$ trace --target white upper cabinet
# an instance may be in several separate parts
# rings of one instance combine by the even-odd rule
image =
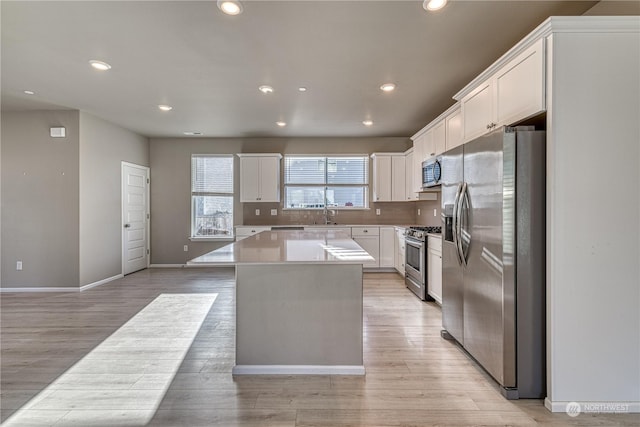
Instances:
[[[434,125],[432,133],[432,138],[433,152],[428,157],[432,157],[440,154],[446,151],[446,126],[445,119],[442,119]]]
[[[545,110],[545,81],[544,40],[540,39],[523,51],[501,68],[494,74],[476,86],[461,98],[463,131],[463,141],[466,142],[504,125],[509,125],[532,116]]]
[[[391,157],[392,165],[392,173],[391,182],[392,188],[391,197],[392,201],[405,201],[406,193],[405,189],[406,187],[406,176],[405,178],[406,172],[405,171],[406,167],[405,158],[404,154],[396,154]]]
[[[418,200],[418,192],[414,191],[416,190],[414,183],[416,173],[415,175],[414,148],[405,151],[405,200],[407,201]]]
[[[491,82],[490,80],[483,83],[462,99],[461,103],[462,107],[463,121],[463,141],[468,141],[482,135],[492,129],[493,120],[492,103],[493,99]]]
[[[499,126],[511,124],[545,110],[545,72],[544,49],[544,40],[541,39],[523,52],[499,71],[495,77],[495,96],[496,100],[494,113],[496,122]]]
[[[422,163],[424,159],[425,146],[425,136],[426,135],[422,134],[417,136],[412,137],[414,142],[413,159],[413,181],[412,179],[413,191],[415,193],[419,193],[422,189]]]
[[[448,115],[445,120],[446,126],[446,142],[445,151],[449,150],[458,146],[462,144],[463,141],[462,136],[462,116],[461,109],[457,108],[454,112]]]
[[[372,154],[373,166],[373,202],[387,201],[391,201],[392,190],[392,186],[391,182],[392,178],[392,168],[391,155],[387,154]]]
[[[406,196],[405,181],[405,157],[404,153],[375,153],[371,156],[373,161],[373,202],[404,201]]]
[[[280,161],[282,157],[280,154],[237,154],[240,158],[240,202],[280,202]]]

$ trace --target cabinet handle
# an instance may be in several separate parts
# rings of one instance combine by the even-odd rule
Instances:
[[[367,233],[369,231],[365,229],[365,230],[362,231],[365,233]]]
[[[487,124],[486,127],[486,129],[491,129],[491,124]]]

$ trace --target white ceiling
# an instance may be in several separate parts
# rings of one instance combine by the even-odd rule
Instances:
[[[243,14],[233,17],[222,14],[213,1],[14,1],[1,1],[1,46],[2,110],[65,108],[82,110],[149,137],[182,137],[184,131],[200,131],[206,137],[291,136],[410,136],[453,103],[452,96],[549,15],[580,15],[594,5],[595,1],[451,1],[446,8],[436,13],[425,12],[420,1],[245,1]],[[94,71],[87,62],[95,58],[112,64],[109,72]],[[394,93],[382,93],[378,87],[387,81],[398,84]],[[273,86],[276,92],[265,96],[256,89],[264,83]],[[157,109],[157,104],[170,104],[174,109],[166,114]],[[369,128],[362,125],[364,118],[375,121]],[[288,122],[284,129],[275,125],[277,120]],[[309,87],[306,93],[297,92],[299,85]],[[34,90],[36,95],[24,95],[23,90]]]

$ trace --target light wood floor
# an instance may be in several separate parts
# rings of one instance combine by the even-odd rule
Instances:
[[[505,401],[490,380],[457,346],[440,338],[440,307],[419,301],[404,286],[400,276],[390,273],[364,274],[364,360],[367,373],[365,377],[342,377],[342,376],[232,377],[231,370],[234,362],[234,282],[233,269],[150,269],[81,293],[1,294],[1,417],[12,425],[142,425],[135,421],[148,416],[145,424],[163,426],[427,426],[427,425],[640,425],[640,415],[580,415],[574,419],[565,414],[550,414],[539,400]],[[141,365],[135,354],[121,356],[115,369],[109,360],[92,357],[91,353],[160,294],[193,294],[194,293],[219,294],[175,373],[158,361],[166,358],[158,351]],[[69,400],[36,411],[19,411],[26,403],[50,392],[53,384]],[[91,368],[93,382],[82,385],[82,375],[67,375],[61,384],[59,379],[66,372],[84,372],[77,370],[93,360]],[[82,403],[83,387],[104,390],[103,398]],[[118,393],[127,397],[122,406],[114,407]],[[160,389],[162,397],[155,403],[147,400]],[[130,357],[132,364],[122,363],[121,357]],[[127,372],[127,367],[144,372]]]

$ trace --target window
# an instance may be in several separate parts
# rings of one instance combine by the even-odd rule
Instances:
[[[285,192],[285,208],[292,209],[324,209],[325,205],[329,208],[349,209],[368,208],[368,175],[369,157],[366,155],[356,156],[285,156]]]
[[[192,202],[191,236],[195,238],[217,238],[233,236],[233,206],[234,202],[233,185],[233,155],[193,155],[191,168],[192,176],[191,192]]]

